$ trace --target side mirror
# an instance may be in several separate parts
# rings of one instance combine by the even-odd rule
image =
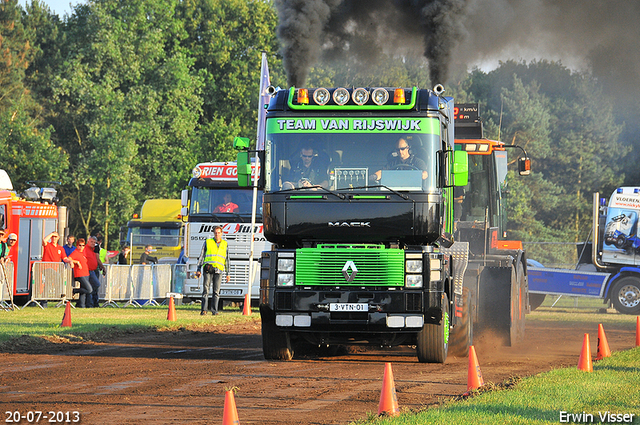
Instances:
[[[181,207],[187,207],[188,205],[188,200],[189,190],[187,189],[181,191]]]
[[[468,183],[468,155],[466,151],[453,151],[453,186],[466,186]]]
[[[531,171],[531,162],[530,158],[526,157],[520,157],[518,160],[518,167],[519,173],[521,176],[525,176],[530,175]]]

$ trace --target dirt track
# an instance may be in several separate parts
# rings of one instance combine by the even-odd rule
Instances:
[[[345,424],[377,411],[385,362],[392,362],[398,400],[401,408],[417,409],[466,392],[467,359],[450,357],[444,365],[419,364],[411,348],[364,350],[355,354],[323,358],[305,358],[288,362],[265,361],[262,356],[259,322],[241,326],[212,327],[211,332],[166,332],[123,336],[109,343],[47,344],[34,349],[30,341],[16,353],[0,353],[0,404],[3,422],[7,419],[6,411],[79,412],[83,424],[184,423],[222,423],[225,388],[237,387],[236,402],[241,424]],[[563,366],[576,366],[585,332],[591,335],[592,354],[596,352],[597,322],[575,323],[528,320],[526,343],[518,348],[497,347],[488,337],[475,343],[484,381],[498,383],[514,376],[525,376]],[[633,348],[636,335],[631,326],[606,325],[607,338],[612,351]]]

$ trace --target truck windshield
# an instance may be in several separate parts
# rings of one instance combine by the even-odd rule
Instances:
[[[127,240],[130,241],[133,246],[146,246],[146,245],[174,247],[179,246],[181,241],[180,228],[178,227],[167,228],[163,227],[134,227],[129,229],[129,233]]]
[[[210,217],[214,216],[221,220],[229,222],[246,222],[246,218],[251,216],[252,200],[253,192],[252,188],[241,189],[237,188],[203,187],[192,187],[189,216],[189,221],[193,221],[191,217],[201,219],[203,215]],[[258,193],[256,216],[261,218],[262,210],[262,193],[260,190]]]
[[[408,119],[404,118],[366,119],[297,118],[291,119],[272,118],[268,120],[267,128],[265,168],[265,190],[276,191],[297,189],[304,190],[317,185],[330,190],[366,189],[385,190],[384,186],[396,191],[431,191],[436,189],[438,171],[438,152],[441,143],[439,121],[433,118]]]

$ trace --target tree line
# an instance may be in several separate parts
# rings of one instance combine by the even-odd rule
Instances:
[[[117,249],[118,231],[147,198],[178,198],[197,162],[233,160],[232,139],[239,135],[255,139],[261,52],[267,52],[273,86],[287,86],[276,36],[277,16],[272,0],[92,0],[73,8],[71,14],[62,18],[52,13],[40,0],[31,0],[24,8],[15,0],[3,0],[0,6],[0,149],[3,164],[19,192],[27,187],[26,181],[45,180],[59,182],[60,203],[69,207],[71,232],[78,234],[104,233],[111,249]],[[592,191],[607,192],[626,181],[637,181],[640,172],[634,164],[636,139],[628,123],[614,115],[614,97],[603,90],[602,81],[584,72],[573,71],[554,61],[505,61],[494,70],[455,70],[445,88],[459,102],[479,102],[487,136],[523,146],[532,158],[534,173],[528,178],[510,178],[506,188],[511,236],[525,240],[581,241],[590,227]],[[398,58],[382,53],[363,64],[343,54],[337,62],[327,57],[310,70],[308,86],[430,86],[428,65],[421,56]]]

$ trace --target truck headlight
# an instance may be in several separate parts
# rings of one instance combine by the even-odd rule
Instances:
[[[294,274],[292,273],[279,273],[277,279],[277,286],[286,287],[290,287],[294,285]]]
[[[409,273],[422,273],[422,260],[407,260],[406,263],[406,272]]]
[[[279,258],[278,261],[278,271],[281,272],[293,272],[294,268],[294,259],[286,258]]]
[[[406,275],[405,280],[405,286],[411,288],[419,288],[423,287],[423,276],[421,275]]]

